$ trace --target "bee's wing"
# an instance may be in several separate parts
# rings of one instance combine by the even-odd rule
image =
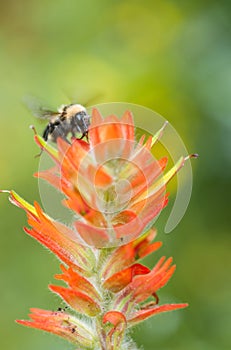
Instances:
[[[97,94],[96,94],[90,98],[87,99],[83,105],[89,107],[95,104],[96,102],[97,104],[100,102],[98,102],[103,96],[103,94],[99,93]]]
[[[59,112],[50,110],[50,109],[43,106],[42,105],[40,101],[36,98],[31,96],[25,96],[23,99],[24,104],[25,104],[32,114],[37,118],[46,120],[47,118],[48,120],[57,115],[59,115]]]
[[[84,96],[82,95],[89,96],[89,93],[87,93],[87,94],[79,90],[74,91],[74,92],[69,89],[63,89],[63,93],[66,98],[70,104],[72,104],[79,103],[85,107],[89,107],[93,105],[95,103],[99,101],[103,97],[103,93],[98,92],[98,93],[93,92],[95,93],[89,98],[90,97],[81,98]],[[75,97],[78,96],[78,98]]]

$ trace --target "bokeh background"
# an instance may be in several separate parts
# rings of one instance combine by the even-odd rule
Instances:
[[[96,95],[96,102],[126,101],[146,106],[159,112],[177,129],[189,151],[200,153],[200,158],[193,162],[194,184],[191,201],[186,214],[172,234],[163,234],[164,221],[168,208],[157,224],[159,232],[158,238],[165,242],[160,254],[172,255],[177,265],[177,270],[172,280],[159,294],[162,301],[187,301],[191,304],[188,309],[155,317],[134,330],[133,337],[144,350],[227,350],[231,348],[231,334],[230,277],[231,265],[230,212],[231,80],[231,4],[229,0],[171,1],[138,1],[40,0],[9,0],[1,3],[0,20],[0,164],[0,188],[14,189],[29,201],[39,200],[38,184],[31,174],[37,171],[38,161],[34,157],[38,150],[32,139],[32,131],[27,127],[33,122],[39,131],[44,129],[29,113],[22,104],[22,97],[28,94],[37,96],[55,107],[74,98],[83,103]],[[37,243],[25,235],[22,229],[26,222],[24,213],[10,204],[3,193],[0,197],[0,294],[0,339],[1,349],[9,350],[74,349],[71,345],[53,336],[16,325],[13,320],[26,317],[30,307],[57,309],[62,303],[47,290],[47,284],[53,280],[53,274],[58,272],[58,261]],[[154,264],[158,254],[146,263]]]

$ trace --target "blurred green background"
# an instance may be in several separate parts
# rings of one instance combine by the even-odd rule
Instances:
[[[124,1],[31,0],[13,1],[1,2],[0,28],[0,119],[1,135],[0,139],[1,189],[14,189],[29,201],[39,200],[37,180],[31,174],[37,171],[38,161],[34,157],[38,150],[32,139],[32,131],[27,127],[33,122],[41,132],[44,127],[32,118],[21,102],[24,95],[31,94],[39,97],[55,107],[68,102],[67,96],[78,98],[80,103],[102,93],[96,102],[126,101],[146,106],[159,112],[177,129],[189,151],[200,153],[200,158],[192,163],[194,178],[194,186],[191,201],[186,214],[175,230],[169,235],[163,234],[164,220],[169,208],[157,225],[159,232],[158,238],[165,243],[160,255],[172,255],[177,265],[177,270],[172,280],[160,293],[161,302],[188,301],[190,305],[188,309],[155,317],[134,330],[133,336],[144,350],[231,350],[230,272],[231,268],[230,207],[231,83],[231,2],[227,0],[175,1]],[[22,227],[26,224],[25,214],[8,202],[6,195],[1,195],[0,246],[1,299],[0,312],[0,339],[1,349],[9,350],[74,349],[71,345],[57,338],[38,331],[25,328],[13,323],[16,318],[26,318],[30,307],[57,309],[61,305],[60,301],[47,290],[47,284],[53,280],[53,274],[59,270],[57,260],[37,243],[23,233]],[[152,265],[157,256],[148,261]]]

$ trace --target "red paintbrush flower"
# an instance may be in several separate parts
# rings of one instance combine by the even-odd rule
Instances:
[[[59,138],[57,150],[49,145],[39,136],[35,136],[36,143],[54,160],[55,167],[35,175],[46,180],[65,195],[64,205],[68,206],[75,214],[74,223],[69,227],[56,221],[43,212],[38,203],[29,204],[13,191],[10,191],[10,199],[13,203],[26,211],[30,228],[25,228],[25,231],[49,249],[62,261],[61,268],[62,273],[55,275],[55,279],[64,281],[68,287],[49,285],[50,290],[59,295],[74,313],[70,314],[63,310],[55,312],[32,308],[29,321],[21,320],[17,323],[51,332],[67,339],[82,349],[119,349],[126,346],[125,336],[128,328],[158,313],[186,307],[188,304],[169,304],[159,305],[158,291],[168,282],[175,270],[172,259],[162,257],[151,270],[141,263],[141,259],[160,248],[161,242],[152,242],[156,234],[155,230],[151,229],[156,218],[167,203],[166,184],[183,165],[187,158],[181,158],[171,170],[163,174],[167,162],[166,158],[155,160],[150,152],[151,148],[162,134],[163,128],[144,144],[144,137],[137,143],[135,139],[135,128],[131,112],[126,112],[120,120],[113,115],[103,119],[95,108],[92,114],[92,122],[88,134],[89,142],[73,139],[71,145]]]

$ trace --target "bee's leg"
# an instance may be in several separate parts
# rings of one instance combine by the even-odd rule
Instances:
[[[86,135],[87,143],[89,141],[88,136],[88,131],[84,131],[82,134],[82,136],[77,138],[77,140],[82,140]],[[73,136],[73,133],[72,134]]]
[[[88,142],[89,140],[88,135],[88,131],[85,132],[81,134],[83,135],[78,139],[80,140],[84,138],[85,136]]]

